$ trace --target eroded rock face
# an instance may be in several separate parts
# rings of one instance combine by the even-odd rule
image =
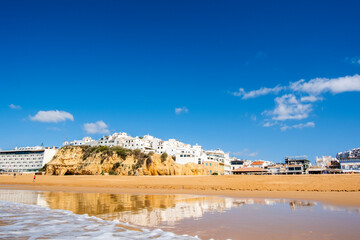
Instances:
[[[111,174],[131,176],[132,175],[205,175],[206,173],[203,166],[191,163],[183,165],[175,163],[172,157],[168,156],[163,160],[159,154],[152,154],[151,156],[141,153],[127,150],[125,155],[123,149],[116,151],[111,148],[105,148],[105,150],[98,147],[76,146],[68,146],[60,149],[51,161],[47,164],[46,171],[46,175],[90,175]]]

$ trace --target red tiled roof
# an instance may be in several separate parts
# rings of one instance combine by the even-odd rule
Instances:
[[[263,161],[256,161],[251,164],[252,165],[261,165],[265,162]]]

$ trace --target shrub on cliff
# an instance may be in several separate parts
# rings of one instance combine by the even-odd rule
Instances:
[[[153,161],[151,157],[148,157],[146,161],[146,166],[149,167],[152,163]]]
[[[168,156],[168,155],[165,151],[161,156],[161,160],[162,162],[166,161],[166,160]]]
[[[46,170],[47,165],[46,163],[43,167],[38,170],[38,171],[43,172],[47,171]],[[1,169],[0,171],[1,173]]]
[[[114,162],[112,169],[115,170],[120,167],[120,162],[116,162],[115,164]]]

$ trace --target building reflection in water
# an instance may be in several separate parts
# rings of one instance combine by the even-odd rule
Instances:
[[[90,216],[95,216],[105,220],[119,220],[119,221],[146,227],[154,227],[164,225],[172,226],[181,220],[189,218],[201,218],[205,213],[212,212],[222,212],[247,205],[264,205],[289,204],[291,210],[295,210],[299,208],[305,208],[312,207],[316,204],[315,202],[295,200],[291,201],[283,199],[240,199],[212,196],[180,195],[175,194],[169,195],[148,195],[89,193],[55,192],[41,192],[17,190],[0,190],[0,201],[7,201],[38,205],[55,209],[69,210],[77,214],[87,214]],[[330,206],[323,206],[330,210]]]

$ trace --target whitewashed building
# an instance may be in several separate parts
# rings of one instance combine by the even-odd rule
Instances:
[[[360,173],[360,148],[357,148],[350,151],[341,152],[337,154],[337,158],[339,161],[341,168],[342,171],[346,173]]]
[[[224,152],[220,149],[208,151],[204,151],[200,144],[192,145],[181,142],[175,139],[171,139],[164,141],[158,138],[156,138],[150,135],[146,135],[142,137],[132,137],[123,132],[119,132],[111,135],[102,137],[99,140],[95,140],[90,137],[85,137],[81,140],[75,140],[70,142],[64,141],[62,146],[79,146],[83,145],[96,146],[108,146],[110,147],[117,146],[133,150],[138,149],[146,153],[153,152],[160,154],[166,153],[171,156],[175,157],[176,163],[183,164],[189,163],[202,164],[206,161],[212,161],[217,162],[224,167],[224,174],[231,174],[231,167],[229,154]]]
[[[177,149],[176,158],[176,163],[183,164],[189,163],[202,164],[206,161],[207,157],[207,156],[202,147],[196,144],[197,145],[191,146],[187,146],[181,147]]]
[[[56,147],[48,148],[37,146],[35,147],[28,147],[16,148],[13,150],[4,150],[0,151],[0,169],[4,172],[34,172],[40,169],[53,158],[57,151]]]
[[[205,151],[205,152],[207,156],[207,161],[212,161],[217,162],[224,166],[224,174],[227,175],[231,174],[231,165],[230,160],[229,153],[225,153],[225,152],[219,149],[215,150],[211,150]]]
[[[316,157],[315,160],[316,166],[321,167],[326,167],[330,166],[332,161],[339,161],[335,158],[330,156],[323,156],[321,157]]]

